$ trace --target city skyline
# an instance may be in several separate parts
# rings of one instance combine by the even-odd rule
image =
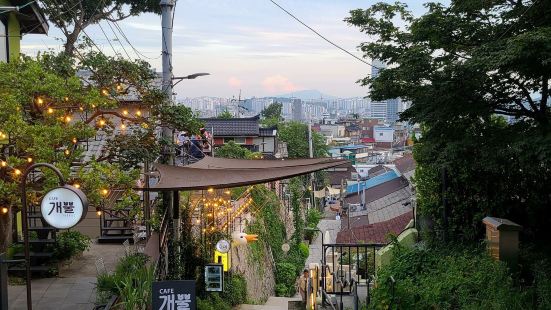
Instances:
[[[173,63],[175,76],[182,76],[198,72],[207,72],[212,74],[180,83],[175,89],[178,98],[203,96],[238,97],[240,89],[243,97],[261,97],[285,94],[300,90],[315,89],[332,96],[341,97],[363,97],[368,95],[368,89],[355,82],[370,73],[371,68],[327,43],[268,1],[235,0],[203,1],[181,0],[177,3],[174,22],[174,48]],[[356,28],[347,25],[343,20],[352,9],[367,7],[378,1],[300,1],[282,0],[277,2],[325,36],[358,57],[362,55],[356,48],[359,44],[370,39]],[[160,17],[153,14],[143,14],[138,17],[132,17],[118,23],[132,44],[157,71],[161,71],[160,52],[161,44]],[[22,42],[23,53],[32,54],[45,49],[61,50],[61,32],[52,25],[48,36],[26,35]],[[126,55],[107,24],[103,22],[103,28],[107,31],[105,36],[97,25],[90,26],[86,31],[106,55],[113,55],[117,52]],[[422,13],[422,5],[416,1],[406,1],[415,15]],[[132,48],[125,42],[121,42],[132,58],[138,58]],[[108,39],[114,47],[115,51],[110,46]]]

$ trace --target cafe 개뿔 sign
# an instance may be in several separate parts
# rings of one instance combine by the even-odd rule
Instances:
[[[59,229],[67,229],[73,227],[85,218],[88,207],[88,201],[84,193],[78,188],[68,185],[63,185],[65,186],[55,188],[46,193],[41,203],[41,213],[45,221],[52,226]]]
[[[186,309],[196,310],[195,280],[174,280],[172,281],[163,281],[153,282],[152,287],[152,310],[181,310]]]

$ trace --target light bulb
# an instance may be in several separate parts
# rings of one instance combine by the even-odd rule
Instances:
[[[41,105],[42,103],[43,105],[44,101],[41,97],[38,97],[37,100],[37,104]]]
[[[100,127],[101,126],[104,126],[106,124],[105,120],[101,119],[99,122]]]
[[[128,115],[128,111],[127,110],[123,110],[123,115]]]
[[[33,161],[32,157],[28,157],[27,159],[28,163],[31,163]]]
[[[10,210],[6,207],[2,207],[2,214],[7,214],[9,211]]]
[[[67,149],[64,151],[65,155],[70,155],[70,151]]]
[[[137,116],[141,116],[141,111],[139,110],[137,110],[136,113]]]
[[[6,167],[7,166],[7,162],[5,161],[0,161],[0,166],[2,167]]]
[[[65,119],[65,120],[67,123],[71,121],[71,117],[70,116],[66,116]]]
[[[78,189],[81,187],[79,183],[74,183],[73,186]]]
[[[21,173],[22,172],[18,169],[15,169],[14,172],[16,175],[20,175]]]
[[[126,130],[126,126],[123,122],[120,126],[120,128],[124,130],[125,128]]]
[[[47,112],[50,114],[52,114],[54,112],[53,108],[49,107],[51,108],[48,108]]]
[[[102,215],[102,211],[101,210],[97,210],[96,212],[97,216],[101,216]]]
[[[73,137],[72,140],[73,144],[76,144],[78,141],[79,140],[75,137]]]

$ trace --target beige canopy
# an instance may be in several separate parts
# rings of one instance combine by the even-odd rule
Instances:
[[[191,165],[182,167],[157,164],[154,166],[160,175],[160,179],[158,183],[148,189],[144,188],[142,190],[156,191],[173,190],[198,190],[212,188],[229,188],[264,183],[306,174],[345,164],[346,160],[326,158],[279,160],[244,160],[206,157],[200,161]]]

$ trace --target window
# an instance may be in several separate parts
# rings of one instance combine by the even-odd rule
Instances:
[[[244,144],[246,143],[246,139],[243,137],[225,137],[224,139],[224,143],[228,143],[228,142],[232,141],[236,144]]]
[[[382,131],[380,134],[379,132],[379,136],[382,137],[383,135]]]
[[[8,44],[7,29],[6,25],[3,20],[0,19],[0,61],[7,62],[8,60]]]

